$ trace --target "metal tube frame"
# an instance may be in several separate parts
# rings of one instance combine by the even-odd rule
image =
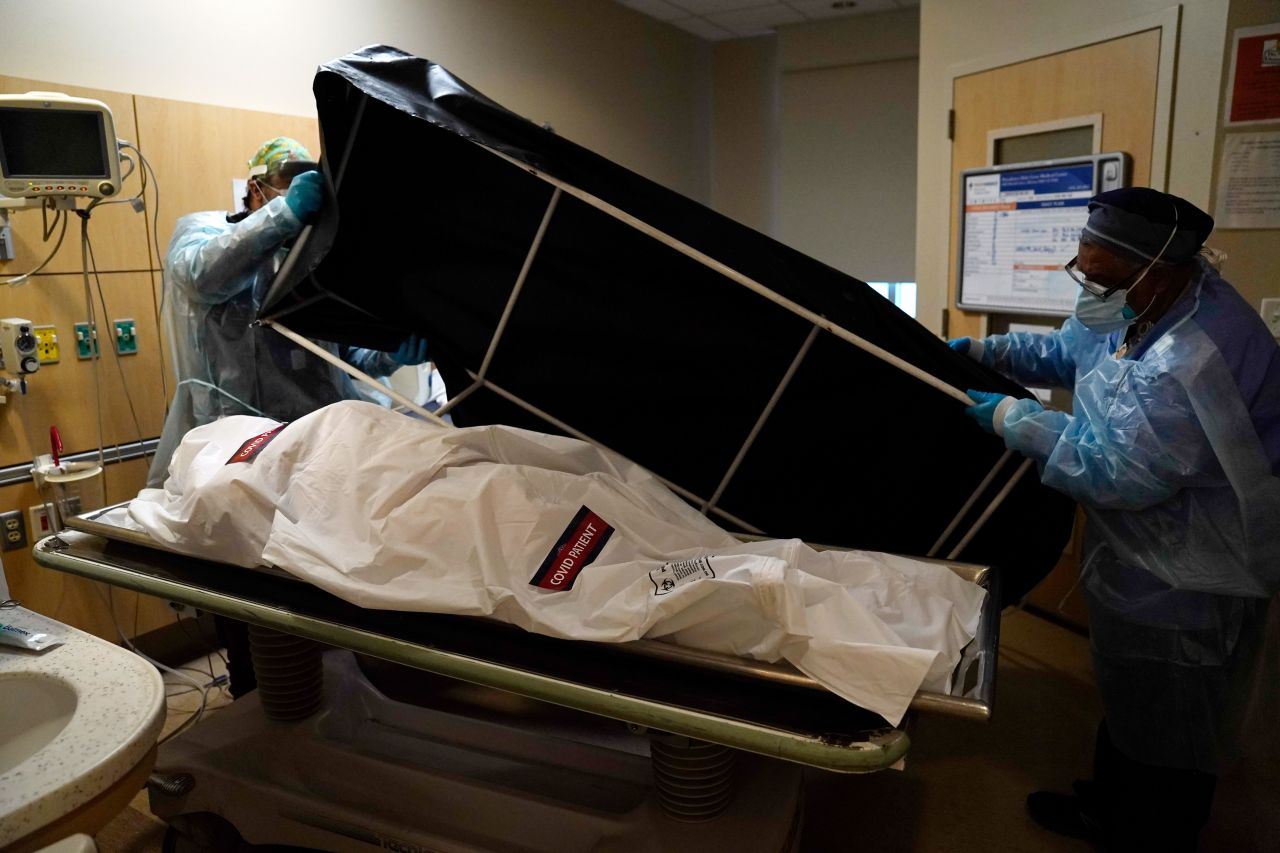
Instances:
[[[818,327],[814,326],[776,388],[712,496],[703,506],[701,511],[704,516],[712,509],[722,496],[728,485],[794,376],[820,331]]]
[[[472,385],[462,391],[459,396],[447,402],[438,412],[443,415],[459,402],[483,385],[490,365],[513,312],[515,304],[523,288],[530,270],[544,238],[552,217],[562,194],[560,188],[555,188],[543,216],[499,321],[482,362],[481,368]]]
[[[961,508],[947,527],[934,543],[926,556],[935,557],[943,545],[976,503],[980,496],[985,492],[1009,458],[1013,456],[1013,451],[1007,449],[1002,455]]]
[[[1019,467],[962,539],[948,555],[948,559],[956,559],[969,543],[985,525],[989,519],[1004,501],[1033,464],[1033,459],[1027,458]]]
[[[279,324],[269,320],[262,321],[360,381],[389,396],[401,405],[438,423],[445,414],[480,388],[484,387],[569,434],[606,450],[610,449],[536,407],[488,381],[486,376],[562,194],[567,193],[743,286],[813,324],[813,328],[710,498],[703,499],[663,478],[657,478],[674,491],[701,506],[703,515],[713,512],[755,534],[762,531],[716,506],[820,331],[826,331],[968,406],[975,403],[966,393],[791,300],[780,295],[751,278],[603,200],[487,146],[476,142],[478,147],[555,187],[484,357],[479,372],[467,371],[473,382],[433,414]],[[1013,451],[1007,451],[974,491],[928,554],[933,557],[992,482]],[[1025,464],[997,495],[952,553],[952,558],[975,536],[1025,472]],[[334,180],[335,192],[340,187],[368,98],[367,93],[361,100]]]

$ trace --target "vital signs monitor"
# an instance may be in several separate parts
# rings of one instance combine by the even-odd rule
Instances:
[[[120,159],[111,110],[101,101],[46,92],[29,92],[25,94],[0,94],[0,194],[11,198],[78,197],[103,198],[115,195],[121,187]]]

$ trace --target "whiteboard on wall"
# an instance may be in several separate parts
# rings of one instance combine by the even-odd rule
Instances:
[[[1078,287],[1062,267],[1076,255],[1079,236],[1087,218],[1088,201],[1099,192],[1127,185],[1130,157],[1118,152],[1028,163],[969,169],[960,174],[961,227],[958,251],[958,307],[971,311],[1067,316],[1074,308]]]

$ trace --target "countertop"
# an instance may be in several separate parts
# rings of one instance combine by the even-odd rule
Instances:
[[[0,609],[0,620],[63,637],[63,644],[40,653],[0,645],[0,693],[6,681],[33,674],[62,681],[76,693],[77,707],[66,725],[44,748],[0,777],[0,847],[41,828],[102,793],[134,767],[156,743],[165,718],[165,690],[161,676],[152,665],[123,648],[20,607]]]

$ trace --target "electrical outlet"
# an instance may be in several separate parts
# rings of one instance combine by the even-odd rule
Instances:
[[[88,322],[74,323],[74,329],[77,357],[82,360],[91,359],[98,351],[98,345],[96,327],[92,331]]]
[[[0,534],[3,538],[0,542],[0,551],[8,551],[23,548],[28,544],[25,522],[21,511],[17,510],[0,514]]]
[[[49,325],[32,326],[32,333],[37,342],[37,360],[42,364],[57,363],[60,359],[60,354],[58,338],[56,327]]]
[[[1269,298],[1261,300],[1261,305],[1260,312],[1273,337],[1280,338],[1280,298]]]
[[[128,355],[137,354],[138,350],[135,322],[131,319],[120,319],[113,321],[115,333],[116,351],[118,355]]]
[[[30,524],[29,528],[32,536],[38,539],[54,533],[47,507],[41,504],[28,507]]]

